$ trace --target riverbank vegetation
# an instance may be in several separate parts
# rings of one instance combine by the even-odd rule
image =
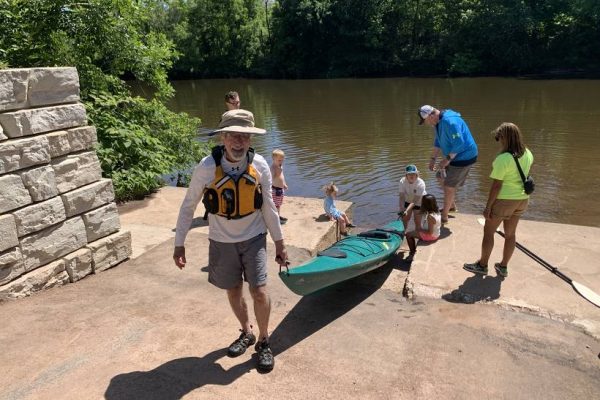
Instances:
[[[206,146],[196,140],[200,120],[169,111],[164,102],[174,94],[167,75],[177,54],[172,41],[163,34],[151,27],[152,9],[137,1],[120,1],[92,0],[73,2],[54,0],[0,0],[0,68],[63,66],[76,66],[80,78],[81,98],[87,109],[89,123],[96,126],[99,140],[98,154],[105,177],[112,178],[117,199],[121,201],[142,197],[163,185],[159,178],[175,171],[188,170],[207,152]],[[123,81],[124,77],[135,79],[146,83],[155,89],[154,97],[148,100],[132,97]]]
[[[554,74],[573,75],[600,72],[600,2],[595,0],[280,0],[156,0],[144,2],[157,10],[155,22],[175,44],[181,56],[174,64],[172,74],[176,77],[239,77],[312,78],[449,75],[454,76]]]

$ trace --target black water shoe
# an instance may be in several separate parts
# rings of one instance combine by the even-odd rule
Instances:
[[[270,347],[268,340],[265,339],[259,342],[255,345],[255,349],[257,353],[257,370],[260,372],[270,372],[274,367],[274,358],[273,353]]]
[[[495,269],[499,275],[503,277],[507,277],[508,275],[508,271],[506,266],[503,266],[499,263],[495,263]]]
[[[473,273],[483,275],[487,275],[488,271],[488,267],[486,266],[482,266],[478,261],[474,263],[465,263],[463,267],[465,270]]]
[[[256,336],[251,332],[246,332],[239,330],[242,332],[237,340],[234,341],[228,348],[227,356],[232,357],[237,357],[244,354],[248,347],[252,345],[256,342]]]

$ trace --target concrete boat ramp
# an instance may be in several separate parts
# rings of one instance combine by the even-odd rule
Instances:
[[[2,326],[0,330],[0,399],[304,399],[308,398],[413,399],[470,399],[493,398],[530,399],[593,399],[600,394],[600,309],[583,299],[569,285],[516,249],[508,278],[502,280],[494,274],[480,278],[462,270],[462,264],[478,258],[482,232],[475,215],[455,214],[437,243],[420,247],[411,264],[405,259],[406,243],[388,264],[371,273],[302,298],[290,292],[277,276],[278,267],[270,260],[270,289],[272,297],[271,339],[276,358],[276,367],[269,375],[256,372],[253,350],[235,359],[226,357],[226,347],[237,335],[238,326],[223,292],[207,283],[207,229],[199,211],[187,240],[188,266],[181,272],[172,264],[173,230],[184,189],[165,188],[144,201],[125,204],[120,208],[122,228],[132,232],[133,258],[110,270],[74,284],[48,290],[20,300],[0,303]],[[530,221],[520,222],[518,241],[573,279],[600,293],[600,229]],[[293,265],[306,260],[334,238],[334,224],[321,217],[323,204],[319,199],[286,198],[281,213],[290,219],[283,228]],[[502,238],[496,234],[497,243],[491,261],[499,261]],[[340,208],[350,209],[351,204],[339,201]],[[273,260],[273,244],[268,249]]]

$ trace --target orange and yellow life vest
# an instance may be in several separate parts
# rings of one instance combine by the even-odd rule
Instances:
[[[221,160],[224,154],[224,146],[215,146],[212,150],[212,156],[216,162],[215,178],[204,190],[202,201],[206,210],[204,219],[207,219],[208,213],[214,214],[231,219],[239,219],[250,215],[262,207],[263,202],[261,186],[259,182],[259,174],[252,164],[254,154],[254,150],[250,148],[247,154],[247,168],[237,179],[225,173],[221,164]]]

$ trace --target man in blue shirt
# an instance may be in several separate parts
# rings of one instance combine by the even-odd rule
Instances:
[[[439,110],[429,105],[423,105],[418,111],[421,124],[425,124],[435,129],[435,137],[429,167],[431,171],[436,170],[440,175],[444,191],[444,207],[442,213],[442,222],[447,224],[449,211],[453,206],[457,188],[463,186],[471,167],[477,160],[478,148],[467,125],[460,114],[450,109]],[[439,155],[443,156],[439,162],[436,169],[436,162]]]

